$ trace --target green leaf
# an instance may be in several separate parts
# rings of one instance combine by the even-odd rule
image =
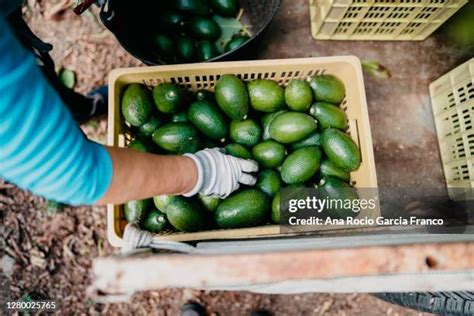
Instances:
[[[364,71],[379,78],[387,78],[391,77],[391,74],[389,70],[378,62],[379,61],[371,60],[363,60],[362,63],[362,67]]]
[[[236,34],[240,33],[244,28],[241,22],[235,18],[228,18],[222,17],[218,15],[214,15],[213,18],[215,22],[219,25],[222,31],[220,38],[216,40],[216,45],[220,53],[224,52],[224,48],[228,41],[230,41],[232,37]]]
[[[60,72],[59,75],[59,79],[64,86],[70,89],[73,89],[76,83],[76,78],[75,73],[71,70],[63,68]]]

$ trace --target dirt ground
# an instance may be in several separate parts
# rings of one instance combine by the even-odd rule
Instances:
[[[1,280],[8,283],[7,297],[14,299],[29,297],[55,300],[59,306],[62,314],[138,314],[177,315],[181,304],[191,300],[202,302],[211,315],[247,315],[252,309],[265,308],[277,315],[418,315],[419,313],[386,303],[365,294],[349,294],[259,295],[243,292],[211,292],[176,289],[148,292],[134,295],[130,303],[110,304],[96,304],[84,294],[90,282],[90,271],[91,259],[98,256],[106,256],[117,252],[107,244],[105,207],[66,208],[62,213],[47,214],[45,200],[32,195],[6,183],[0,182],[0,207],[2,244],[1,263],[2,269]],[[52,1],[28,0],[25,14],[32,28],[39,37],[55,45],[52,54],[58,66],[76,71],[78,81],[76,89],[84,93],[95,87],[106,83],[108,72],[115,68],[142,65],[120,48],[111,34],[103,28],[98,20],[97,9],[78,18],[71,12],[70,6],[74,1]],[[298,47],[298,41],[312,41],[309,35],[309,22],[307,2],[302,0],[294,4],[285,2],[271,30],[272,34],[266,50],[261,57],[301,57],[322,55],[317,46],[312,51],[297,49],[290,52],[289,48]],[[99,142],[105,143],[106,121],[94,121],[82,126],[88,135]],[[293,38],[286,29],[284,23],[294,16],[299,17],[294,26],[307,34],[304,38]],[[339,43],[330,48],[324,48],[323,52],[327,54],[344,54],[349,52],[348,47]],[[365,52],[367,57],[378,56],[374,51],[381,45],[372,43],[368,51],[359,43],[352,53]],[[274,49],[279,37],[286,46],[283,50]],[[438,70],[440,74],[452,67],[444,62]],[[368,92],[369,99],[379,97],[375,91]],[[459,56],[451,56],[450,63],[456,62]],[[436,47],[436,41],[427,44]]]

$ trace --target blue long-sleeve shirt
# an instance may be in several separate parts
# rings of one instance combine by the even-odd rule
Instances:
[[[33,55],[21,46],[4,18],[6,12],[0,12],[0,177],[36,194],[73,205],[93,204],[102,197],[110,185],[112,176],[112,163],[111,158],[105,147],[90,141],[85,138],[55,90],[51,87],[36,63]]]

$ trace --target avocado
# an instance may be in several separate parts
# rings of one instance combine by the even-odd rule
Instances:
[[[182,106],[185,100],[185,95],[183,89],[171,83],[163,83],[153,88],[153,98],[156,106],[159,111],[163,113],[174,113],[179,110]]]
[[[285,101],[288,106],[291,110],[303,112],[307,111],[310,107],[312,103],[313,97],[313,93],[308,83],[302,80],[298,79],[292,79],[288,84],[285,89]]]
[[[218,54],[217,48],[214,42],[212,42],[208,40],[202,40],[197,43],[196,51],[197,51],[198,60],[201,61],[206,61],[211,59],[217,56]]]
[[[153,202],[156,208],[160,211],[164,213],[166,213],[166,207],[173,199],[177,197],[178,196],[170,195],[159,195],[153,197]]]
[[[196,53],[195,50],[195,45],[194,41],[190,38],[185,36],[182,36],[177,39],[176,45],[177,55],[180,61],[189,62],[194,61]]]
[[[233,50],[239,47],[245,43],[250,39],[250,37],[246,35],[240,35],[232,38],[225,46],[225,52],[228,52]]]
[[[270,210],[270,200],[266,194],[259,190],[255,189],[248,189],[235,193],[220,203],[215,214],[215,218],[218,225],[223,228],[234,228],[258,226],[265,223],[269,216]]]
[[[169,123],[159,128],[153,133],[152,138],[155,143],[162,148],[168,151],[173,152],[178,152],[181,148],[184,145],[191,140],[198,138],[197,131],[193,126],[188,123],[176,122],[178,123]]]
[[[164,120],[162,119],[157,118],[156,116],[152,115],[149,120],[138,128],[137,134],[142,137],[148,137],[152,135],[154,131],[164,124]]]
[[[348,126],[347,123],[347,118],[345,112],[339,107],[329,103],[323,102],[316,102],[311,106],[310,110],[310,114],[317,119],[320,127],[324,129],[326,128],[333,127],[342,130],[346,130]]]
[[[247,115],[249,108],[249,98],[247,90],[244,83],[235,75],[224,75],[220,77],[215,86],[215,94],[216,100],[220,108],[233,120],[242,120]]]
[[[258,177],[257,183],[256,183],[255,187],[259,189],[266,194],[272,199],[280,190],[282,183],[281,176],[280,178],[280,173],[275,170],[269,169],[265,169],[260,171]]]
[[[206,214],[201,210],[196,202],[189,198],[185,198],[181,196],[177,196],[170,201],[169,201],[165,208],[166,210],[166,215],[171,225],[178,230],[184,232],[193,232],[203,230],[206,226]]]
[[[210,8],[209,4],[207,0],[175,0],[175,8],[185,13],[193,14],[195,15],[206,16],[210,14]]]
[[[338,200],[343,202],[343,206],[338,203],[331,203],[332,207],[327,210],[329,213],[328,215],[332,218],[339,218],[344,219],[350,217],[356,217],[359,213],[353,211],[351,207],[344,207],[345,202],[355,200],[359,198],[358,195],[357,190],[339,178],[328,176],[322,179],[319,186],[322,197],[327,198],[334,200]]]
[[[137,139],[132,140],[128,145],[128,148],[131,148],[140,152],[152,152],[153,150],[152,146],[146,140],[137,138]]]
[[[186,112],[178,112],[171,115],[170,120],[172,122],[189,122],[189,120]]]
[[[281,165],[285,158],[286,154],[286,149],[283,145],[272,140],[267,140],[260,143],[253,147],[252,152],[253,156],[260,166],[267,168],[275,168]]]
[[[281,170],[281,176],[283,181],[288,184],[303,183],[311,179],[318,170],[320,166],[321,156],[321,152],[318,147],[305,147],[298,149],[290,154],[285,160],[282,165]]]
[[[274,197],[272,201],[271,207],[272,211],[271,218],[274,223],[279,224],[280,224],[280,208],[281,194],[279,191]]]
[[[291,150],[295,150],[303,147],[314,146],[321,146],[321,134],[317,132],[314,132],[310,134],[310,135],[303,139],[299,141],[295,142],[291,144]]]
[[[332,75],[324,74],[320,75],[313,76],[309,82],[309,84],[312,88],[314,97],[317,102],[326,102],[338,105],[342,102],[345,96],[345,88],[343,82],[338,78]]]
[[[206,196],[201,193],[199,193],[198,196],[198,198],[206,210],[210,212],[215,212],[215,211],[222,200],[219,198],[218,197]]]
[[[323,160],[321,163],[319,173],[320,173],[322,177],[333,176],[343,180],[347,182],[350,180],[350,174],[347,172],[337,167],[328,160]]]
[[[141,200],[136,200],[130,201],[124,204],[124,208],[123,208],[125,219],[126,217],[127,222],[132,223],[139,223],[143,218],[148,211],[151,205],[151,201],[148,199],[145,199]]]
[[[153,101],[149,91],[144,85],[138,84],[130,84],[125,90],[122,97],[121,108],[123,116],[128,123],[133,126],[140,126],[146,123],[150,118],[152,114],[153,110]]]
[[[213,19],[202,17],[197,16],[192,18],[188,26],[190,34],[197,39],[204,40],[214,40],[218,39],[221,35],[222,31],[220,27]]]
[[[183,27],[185,19],[185,15],[181,12],[174,10],[167,10],[160,15],[158,19],[160,26],[164,31],[168,33],[172,33],[175,32]]]
[[[285,104],[284,91],[275,81],[264,79],[258,79],[249,82],[247,86],[250,99],[250,104],[255,110],[263,112],[272,112],[280,110],[284,108]]]
[[[247,119],[242,121],[232,121],[230,125],[230,138],[235,142],[242,145],[250,147],[256,145],[261,139],[262,132],[261,128],[258,123],[251,119]]]
[[[238,1],[236,0],[209,0],[210,5],[215,12],[220,15],[226,17],[234,17],[237,15],[239,7],[238,5]]]
[[[317,123],[310,115],[298,112],[291,112],[291,111],[282,114],[276,117],[271,123],[269,129],[270,136],[277,141],[285,144],[299,141],[305,138],[315,131],[317,127]]]
[[[333,128],[329,128],[322,131],[322,145],[324,152],[330,161],[336,166],[347,172],[351,172],[357,170],[361,163],[361,154],[357,146],[349,136],[341,131]]]
[[[182,144],[181,145],[177,152],[177,154],[181,154],[180,155],[188,153],[195,153],[204,147],[202,140],[197,137],[195,138],[191,138],[187,140]]]
[[[196,100],[200,101],[204,101],[205,100],[211,102],[215,102],[214,92],[213,94],[212,92],[207,90],[201,89],[202,90],[198,90],[195,94]]]
[[[235,143],[232,143],[225,146],[225,153],[232,156],[239,158],[246,159],[252,159],[252,156],[249,150],[245,147],[239,144]]]
[[[167,227],[168,221],[165,214],[159,211],[160,210],[153,209],[146,215],[141,224],[141,228],[152,233],[157,233],[163,231]]]
[[[200,131],[210,139],[215,140],[224,139],[227,135],[227,124],[224,115],[218,107],[208,101],[195,101],[190,105],[188,112],[188,118],[197,128]]]
[[[263,116],[261,121],[263,129],[263,133],[262,138],[263,140],[267,140],[271,138],[270,133],[269,131],[271,122],[278,116],[282,114],[287,112],[287,110],[280,110],[280,111],[269,113],[268,113]]]
[[[156,47],[157,51],[160,55],[160,57],[168,61],[169,61],[171,57],[175,54],[175,45],[172,39],[168,36],[164,34],[156,34],[153,39],[155,47]]]

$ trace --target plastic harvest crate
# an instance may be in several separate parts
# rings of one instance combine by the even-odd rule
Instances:
[[[469,0],[310,0],[311,33],[314,38],[320,40],[424,40]]]
[[[362,156],[362,162],[360,168],[356,171],[351,173],[351,183],[357,187],[366,188],[377,188],[377,183],[372,142],[361,65],[358,58],[351,56],[338,57],[293,59],[209,63],[118,69],[111,72],[109,76],[109,107],[108,130],[108,145],[113,146],[124,147],[128,141],[125,126],[121,117],[120,102],[122,91],[129,83],[142,83],[148,86],[154,86],[164,82],[171,82],[181,84],[194,91],[201,89],[213,90],[215,83],[222,74],[235,74],[245,81],[261,78],[276,80],[280,85],[285,86],[292,78],[301,78],[305,79],[312,75],[326,73],[332,74],[338,77],[344,82],[346,89],[346,96],[341,106],[346,112],[349,123],[348,132],[359,146]],[[266,225],[253,228],[227,229],[188,233],[164,233],[162,239],[181,241],[216,239],[245,238],[280,235],[279,225]],[[121,237],[126,224],[121,205],[108,205],[108,240],[114,246],[121,246]]]
[[[435,122],[446,182],[450,198],[457,200],[468,199],[474,199],[474,58],[473,58],[431,83],[430,88],[431,101]]]

